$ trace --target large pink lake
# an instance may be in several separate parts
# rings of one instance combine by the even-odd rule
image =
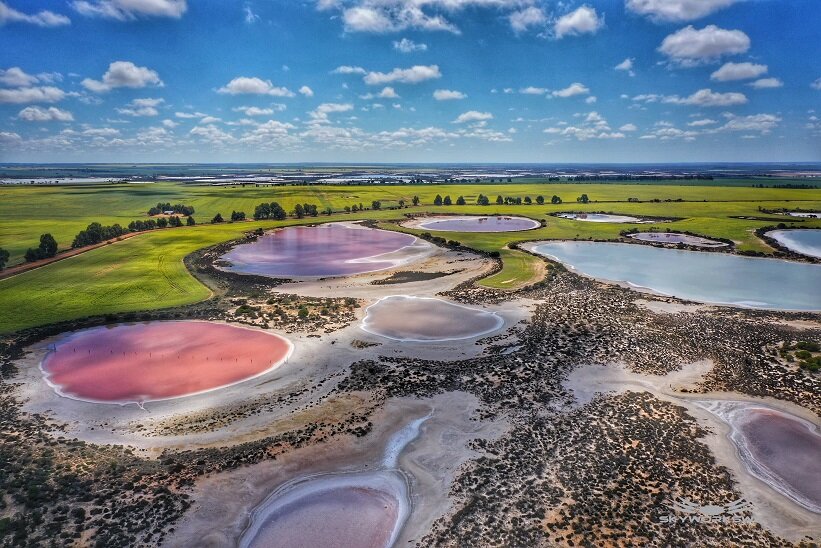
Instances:
[[[419,222],[418,228],[436,231],[461,232],[506,232],[530,230],[540,227],[540,222],[527,218],[503,216],[467,216],[463,217],[447,217],[424,219]]]
[[[112,403],[142,402],[167,399],[199,393],[230,385],[265,373],[283,362],[293,347],[287,339],[262,331],[224,324],[198,321],[162,321],[156,322],[97,327],[69,334],[60,339],[40,365],[46,379],[61,395],[85,401]]]
[[[318,226],[306,227],[287,227],[264,235],[250,243],[239,245],[221,257],[232,264],[226,270],[237,273],[281,277],[342,276],[383,270],[397,266],[408,258],[395,253],[417,243],[417,239],[411,235],[363,227],[332,223]]]

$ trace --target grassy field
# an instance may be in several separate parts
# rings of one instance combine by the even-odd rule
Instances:
[[[118,185],[90,187],[32,187],[0,188],[0,246],[12,251],[12,262],[18,261],[27,247],[36,245],[40,233],[51,232],[65,249],[75,234],[92,221],[123,224],[146,216],[145,211],[159,201],[194,205],[199,222],[208,220],[219,211],[226,217],[233,209],[251,214],[255,205],[263,201],[279,201],[287,210],[297,203],[313,203],[339,211],[350,205],[379,200],[389,206],[419,195],[422,205],[400,211],[367,211],[357,215],[334,214],[332,220],[366,218],[388,220],[400,218],[403,213],[506,213],[548,220],[548,227],[521,233],[448,233],[444,235],[474,249],[500,251],[504,266],[500,272],[480,282],[494,288],[514,288],[533,281],[541,266],[538,258],[507,248],[510,242],[535,239],[616,238],[620,231],[633,225],[590,223],[549,217],[549,213],[560,211],[596,211],[682,218],[663,227],[736,240],[739,250],[768,250],[752,233],[756,228],[788,219],[770,216],[774,221],[740,220],[732,216],[760,216],[759,208],[797,208],[821,210],[821,190],[760,189],[747,187],[593,184],[539,184],[399,186],[340,186],[245,188],[203,187],[166,183],[146,185]],[[280,223],[270,222],[211,225],[155,231],[0,281],[0,310],[7,311],[0,318],[0,333],[57,321],[98,314],[163,308],[196,302],[207,297],[208,291],[186,271],[181,259],[188,253],[236,237],[247,230],[293,224],[293,220]],[[494,196],[559,195],[566,203],[558,205],[432,207],[434,195],[464,196],[471,204],[479,193]],[[627,198],[687,200],[683,202],[628,203]],[[595,203],[576,204],[576,197],[585,192]],[[801,225],[821,227],[821,221],[807,221]],[[329,220],[326,215],[312,221]]]

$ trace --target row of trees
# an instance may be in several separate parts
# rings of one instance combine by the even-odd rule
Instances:
[[[534,201],[530,196],[520,197],[504,197],[499,195],[494,202],[498,205],[532,205]],[[433,204],[437,206],[449,206],[454,204],[452,199],[448,194],[444,197],[437,194],[434,200]],[[491,201],[489,197],[479,193],[475,204],[485,206],[490,205]],[[562,203],[562,199],[557,195],[553,195],[549,201],[554,205]],[[466,205],[467,202],[463,196],[459,196],[456,200],[454,205]],[[535,198],[535,203],[542,206],[546,200],[544,196],[539,195]],[[585,203],[589,201],[586,194],[576,200]],[[414,201],[414,205],[418,205],[418,201]],[[415,200],[419,199],[415,196]]]
[[[94,222],[88,225],[86,229],[79,232],[75,237],[72,243],[72,248],[78,248],[96,244],[134,232],[139,232],[161,228],[188,226],[194,226],[196,223],[195,218],[188,216],[184,224],[180,216],[173,216],[166,218],[139,220],[131,221],[125,229],[120,224],[114,224],[109,226],[105,226],[98,222]]]
[[[151,216],[158,215],[168,211],[186,216],[191,216],[195,211],[193,207],[181,204],[164,203],[160,202],[156,206],[149,209],[147,213]]]
[[[262,203],[256,206],[253,216],[253,220],[264,220],[269,219],[278,220],[282,220],[286,219],[287,215],[286,211],[276,202]]]
[[[0,269],[1,271],[5,267],[8,262],[10,255],[10,253],[6,250],[2,248],[0,248]]]
[[[131,232],[139,232],[159,228],[174,227],[178,227],[183,225],[182,221],[178,216],[174,216],[167,219],[165,218],[132,221],[128,226],[128,230]],[[190,216],[186,218],[185,226],[192,226],[196,225],[196,220]]]

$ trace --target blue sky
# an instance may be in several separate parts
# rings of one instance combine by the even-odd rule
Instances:
[[[528,0],[65,0],[0,0],[0,161],[153,162],[335,162],[676,162],[699,161],[821,161],[821,3],[816,0],[626,0],[571,2]]]

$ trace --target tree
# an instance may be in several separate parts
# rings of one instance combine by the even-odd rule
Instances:
[[[442,202],[443,205],[448,206],[452,205],[452,201],[450,196],[448,195],[446,196],[445,196]]]
[[[545,201],[545,200],[544,196],[540,195],[536,197],[536,203],[539,205],[543,205]]]
[[[352,210],[350,206],[346,206],[345,205],[344,210],[346,213],[350,213],[351,211]]]
[[[529,196],[525,196],[524,201],[525,204],[530,205],[532,204],[532,201],[530,197]]]
[[[27,262],[32,262],[38,260],[55,256],[57,252],[58,246],[57,242],[50,233],[41,234],[39,248],[29,248],[25,254],[25,258]]]
[[[220,223],[224,222],[224,220],[221,214],[222,213],[218,213],[212,218],[211,223],[213,224]]]
[[[587,194],[583,194],[577,198],[577,202],[583,203],[586,204],[590,202],[589,198]]]
[[[405,205],[405,201],[402,199],[401,198],[398,202],[400,208],[403,208]]]
[[[166,228],[168,225],[168,219],[164,217],[160,217],[162,218],[157,219],[157,226],[160,228]]]
[[[465,199],[463,196],[459,196],[456,201],[456,205],[462,206],[467,204],[466,203]]]
[[[245,212],[242,212],[232,211],[231,217],[231,221],[233,222],[238,221],[243,221],[247,218]]]
[[[504,200],[502,196],[500,195],[498,195],[496,200],[496,204],[498,205],[502,205],[504,202]]]
[[[484,195],[480,194],[477,198],[477,204],[480,205],[484,206],[489,205],[490,202],[488,197]]]
[[[2,248],[0,248],[0,269],[1,271],[5,267],[8,262],[10,255],[10,253],[6,250]]]
[[[441,195],[437,194],[433,202],[435,206],[441,206],[443,203],[443,197],[442,199]]]
[[[186,221],[186,225],[189,226],[195,226],[196,224],[196,223],[195,219],[191,216],[189,216]]]
[[[380,210],[381,208],[381,203],[379,200],[376,200],[372,201],[372,209],[375,210]]]
[[[551,203],[555,205],[557,204],[561,204],[562,203],[562,199],[558,196],[557,195],[553,195],[551,199]]]
[[[300,219],[304,217],[305,215],[304,207],[300,204],[296,204],[294,212],[295,216]]]
[[[413,206],[418,206],[420,202],[420,200],[418,196],[414,195],[412,199],[412,202]]]

